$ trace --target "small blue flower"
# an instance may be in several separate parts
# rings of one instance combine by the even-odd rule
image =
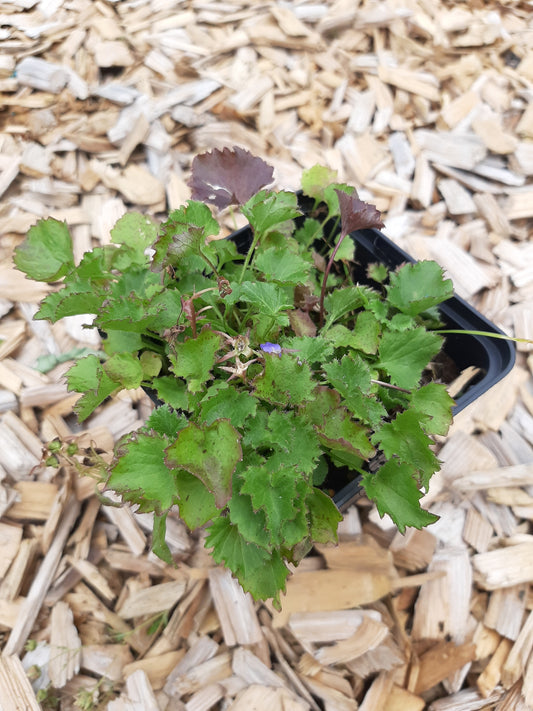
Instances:
[[[260,346],[261,350],[267,353],[272,353],[277,354],[281,356],[282,349],[280,345],[279,344],[267,342],[267,343],[260,344]]]

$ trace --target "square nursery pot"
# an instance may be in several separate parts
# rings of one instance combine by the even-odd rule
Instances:
[[[488,336],[465,334],[447,334],[443,350],[457,373],[470,366],[480,370],[458,396],[453,411],[455,415],[473,402],[500,380],[512,369],[515,361],[515,346],[513,342]],[[379,262],[393,269],[406,262],[415,263],[414,259],[377,229],[366,229],[350,233],[356,247],[353,275],[354,282],[372,285],[367,276],[368,264]],[[459,296],[455,295],[438,307],[446,329],[485,332],[499,334],[504,333]],[[344,511],[358,497],[360,490],[360,476],[347,482],[347,469],[334,467],[325,482],[325,489],[335,492],[332,498],[340,511]],[[241,253],[245,254],[252,244],[252,232],[248,226],[228,235]],[[305,214],[312,208],[313,201],[298,193],[300,207]]]

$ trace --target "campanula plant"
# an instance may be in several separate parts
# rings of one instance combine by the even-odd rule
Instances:
[[[94,314],[87,324],[102,333],[102,352],[78,359],[66,374],[69,390],[82,394],[75,407],[80,420],[88,418],[112,393],[141,386],[156,394],[159,402],[143,428],[121,438],[104,476],[106,486],[145,512],[154,512],[153,549],[163,560],[172,561],[165,539],[166,517],[174,505],[189,528],[207,527],[206,545],[217,562],[223,562],[256,599],[279,598],[289,572],[288,563],[297,564],[315,543],[335,542],[340,513],[321,486],[331,466],[340,466],[361,477],[366,495],[404,531],[406,526],[422,527],[437,520],[418,503],[439,463],[432,449],[432,435],[445,435],[451,421],[453,403],[443,384],[432,382],[427,369],[442,347],[437,306],[452,295],[452,285],[434,261],[405,265],[390,273],[382,264],[369,265],[372,287],[353,282],[354,243],[348,234],[362,228],[383,227],[377,208],[360,201],[354,188],[338,182],[331,170],[318,166],[303,172],[301,188],[310,206],[303,215],[296,193],[272,190],[273,169],[241,148],[215,150],[193,159],[190,199],[160,224],[144,214],[130,213],[119,219],[111,233],[112,243],[86,253],[76,266],[68,227],[53,219],[39,220],[16,251],[15,265],[33,279],[62,285],[45,298],[35,318],[53,321],[76,314]],[[220,212],[239,209],[251,226],[251,241],[239,252],[235,239],[220,239]]]

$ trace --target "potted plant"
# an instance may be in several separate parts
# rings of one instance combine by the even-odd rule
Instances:
[[[279,600],[291,563],[297,564],[315,543],[335,542],[340,512],[320,486],[334,466],[360,481],[382,515],[388,513],[402,532],[406,526],[422,527],[437,519],[418,504],[440,462],[432,450],[432,435],[445,435],[451,421],[453,403],[443,383],[431,381],[428,368],[444,346],[438,305],[452,297],[452,285],[435,262],[406,263],[393,270],[376,261],[365,269],[371,285],[353,282],[358,254],[349,235],[355,231],[383,227],[378,210],[359,200],[354,188],[338,182],[333,172],[318,165],[302,173],[302,195],[265,189],[273,180],[272,167],[238,147],[196,156],[192,166],[192,199],[157,225],[151,218],[134,212],[120,218],[111,232],[112,244],[93,249],[75,265],[68,227],[53,219],[39,220],[16,251],[15,265],[33,279],[63,285],[45,298],[35,318],[53,321],[75,314],[96,314],[88,326],[101,330],[104,352],[79,359],[66,374],[69,389],[81,394],[75,409],[83,421],[113,392],[144,386],[159,402],[143,428],[120,439],[104,475],[106,486],[145,512],[154,512],[153,550],[168,563],[173,559],[165,542],[165,518],[175,504],[189,529],[207,526],[206,544],[217,562],[223,562],[255,598]],[[251,227],[220,240],[216,211],[239,208]],[[51,445],[52,464],[64,449],[57,441]]]

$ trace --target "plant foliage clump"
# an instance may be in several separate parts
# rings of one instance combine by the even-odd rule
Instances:
[[[329,468],[340,465],[357,477],[381,514],[389,514],[402,533],[407,526],[422,527],[437,519],[418,503],[439,463],[431,448],[433,435],[444,435],[450,423],[452,402],[444,385],[426,379],[428,366],[442,348],[442,337],[431,330],[438,321],[437,306],[452,295],[452,284],[433,261],[407,264],[389,274],[384,265],[371,265],[367,284],[353,283],[352,269],[357,253],[350,232],[383,225],[377,208],[360,201],[353,187],[337,182],[333,171],[317,166],[304,172],[301,185],[308,209],[302,210],[296,194],[268,189],[273,170],[260,159],[239,148],[203,154],[193,160],[192,198],[159,225],[143,214],[127,214],[113,227],[110,244],[92,249],[76,266],[67,225],[53,219],[39,220],[15,254],[16,265],[32,279],[63,284],[45,298],[35,318],[55,321],[74,314],[95,314],[90,326],[103,333],[103,351],[79,358],[67,373],[68,388],[81,394],[76,406],[80,420],[86,419],[111,393],[142,386],[155,393],[160,402],[142,429],[123,437],[106,472],[106,486],[154,517],[153,548],[164,560],[172,561],[165,539],[165,519],[174,505],[190,529],[207,525],[207,543],[216,562],[223,562],[255,598],[278,600],[289,572],[287,563],[298,563],[315,542],[335,542],[340,514],[321,485]],[[244,241],[220,239],[215,209],[238,208],[251,225]]]

